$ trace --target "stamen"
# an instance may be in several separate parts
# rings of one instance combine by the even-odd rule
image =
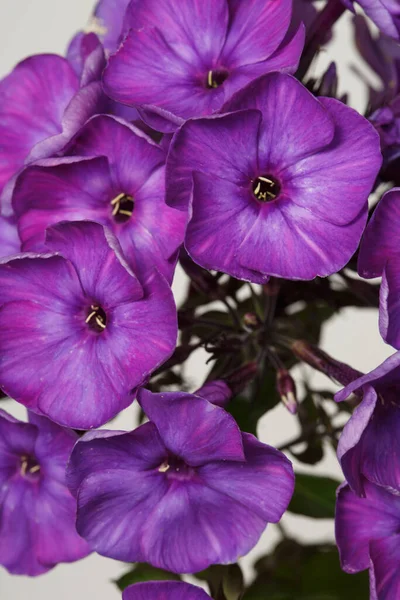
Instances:
[[[122,193],[117,196],[111,201],[111,205],[113,208],[112,215],[117,222],[125,222],[129,220],[133,213],[134,207],[134,202],[133,197],[124,193]]]
[[[279,196],[281,189],[280,183],[271,176],[260,176],[256,178],[253,182],[252,189],[253,193],[257,200],[264,202],[268,202],[274,200]]]
[[[98,305],[92,304],[90,307],[90,311],[88,315],[85,320],[85,323],[89,325],[90,328],[98,333],[100,333],[106,329],[107,323],[107,317],[105,312],[103,308]]]
[[[20,468],[20,472],[22,476],[25,476],[30,473],[30,474],[34,474],[39,472],[40,470],[40,465],[36,463],[36,461],[32,458],[25,455],[22,455],[20,458],[21,465]]]
[[[162,463],[158,469],[159,472],[163,473],[169,470],[170,466],[168,462],[169,461],[166,461]]]
[[[210,89],[215,89],[222,85],[227,78],[230,73],[225,69],[218,69],[214,70],[208,70],[207,76],[206,87]]]

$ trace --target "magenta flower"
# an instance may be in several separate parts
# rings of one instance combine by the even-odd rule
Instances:
[[[291,19],[292,0],[276,0],[269,2],[254,0],[245,3],[237,0],[187,0],[183,3],[176,0],[131,0],[126,13],[124,27],[127,34],[117,53],[111,57],[104,74],[105,92],[119,102],[141,108],[141,114],[149,124],[160,131],[172,131],[183,119],[215,113],[238,90],[261,75],[276,70],[295,71],[302,51],[304,40],[304,29],[302,25],[293,35],[287,34]]]
[[[181,582],[169,581],[152,581],[149,582],[132,585],[125,589],[123,593],[122,600],[210,600],[210,597],[201,589],[193,585]]]
[[[341,486],[338,491],[335,522],[336,532],[336,541],[338,546],[343,570],[349,573],[354,573],[365,570],[370,568],[370,600],[394,600],[400,597],[400,498],[398,494],[393,494],[378,486],[366,481],[365,486],[366,497],[362,498],[358,497],[347,485]]]
[[[359,274],[366,278],[381,276],[379,324],[381,334],[384,340],[396,348],[400,350],[400,313],[398,299],[400,283],[400,253],[397,241],[400,230],[400,188],[393,188],[382,197],[365,231],[360,248],[358,267]]]
[[[335,399],[339,401],[345,400],[353,391],[363,391],[363,399],[344,428],[339,441],[338,450],[338,456],[345,476],[352,489],[359,495],[365,495],[363,481],[368,480],[396,493],[400,493],[400,443],[398,434],[400,426],[400,402],[398,389],[400,384],[400,352],[397,352],[386,360],[378,367],[368,374],[357,379],[336,394]]]
[[[122,40],[122,32],[125,13],[130,0],[99,0],[94,10],[92,18],[87,29],[97,34],[103,45],[107,53],[115,52]]]
[[[309,279],[334,273],[345,265],[357,248],[367,217],[367,200],[381,164],[378,134],[365,118],[338,101],[330,98],[314,98],[299,82],[289,75],[274,73],[260,78],[238,93],[223,108],[225,115],[187,121],[178,131],[171,145],[167,166],[167,203],[192,214],[184,243],[191,258],[202,267],[222,271],[240,279],[263,283],[272,275],[289,279]]]
[[[49,255],[23,254],[0,263],[0,278],[2,291],[0,317],[0,387],[15,400],[63,425],[79,429],[87,429],[102,425],[133,401],[135,388],[145,382],[150,373],[169,357],[175,347],[177,331],[176,314],[172,293],[166,281],[155,270],[139,280],[129,268],[121,255],[119,245],[110,232],[98,224],[87,222],[61,224],[47,230],[46,245]]]
[[[383,33],[394,38],[399,39],[400,35],[400,5],[398,0],[342,0],[346,7],[355,12],[353,3],[355,1],[362,7],[366,14],[376,25]]]
[[[79,132],[67,150],[68,154],[80,158],[66,158],[54,159],[26,168],[17,180],[13,198],[13,208],[19,220],[18,227],[24,251],[43,251],[46,227],[55,223],[66,220],[93,220],[109,227],[117,237],[129,263],[136,273],[143,273],[156,268],[171,281],[184,235],[187,217],[183,212],[165,205],[165,151],[135,127],[109,116],[102,115],[93,118]]]
[[[0,563],[11,573],[33,576],[42,574],[61,562],[72,562],[82,558],[89,553],[89,546],[77,533],[75,527],[76,502],[66,487],[65,478],[65,469],[67,461],[78,436],[74,432],[63,429],[45,418],[29,413],[29,423],[20,422],[0,409]]]
[[[294,485],[292,465],[281,452],[263,444],[250,434],[241,433],[232,417],[222,409],[197,396],[184,393],[153,394],[141,389],[138,398],[150,421],[131,432],[107,432],[91,433],[77,444],[72,454],[68,469],[69,487],[78,499],[77,529],[98,553],[123,561],[143,561],[174,572],[197,572],[214,563],[231,563],[247,553],[255,545],[268,522],[278,522],[290,501]]]

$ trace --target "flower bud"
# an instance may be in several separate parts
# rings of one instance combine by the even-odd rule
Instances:
[[[283,403],[287,409],[291,414],[296,414],[298,406],[297,399],[296,386],[294,380],[286,369],[279,369],[277,372],[277,389]]]

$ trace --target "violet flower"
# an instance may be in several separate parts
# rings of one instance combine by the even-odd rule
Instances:
[[[46,227],[55,223],[66,220],[93,220],[109,227],[118,238],[128,262],[135,272],[144,274],[155,267],[171,281],[184,235],[187,217],[183,212],[165,205],[165,151],[135,127],[109,116],[100,115],[89,121],[77,135],[67,150],[68,155],[78,157],[51,159],[26,168],[17,180],[13,197],[13,208],[19,220],[18,225],[23,251],[43,251]]]
[[[115,55],[111,56],[104,74],[105,92],[118,102],[139,107],[142,116],[149,125],[160,131],[171,132],[183,119],[215,113],[238,90],[261,75],[276,70],[294,72],[297,67],[304,41],[304,29],[302,25],[293,35],[286,36],[291,20],[292,0],[252,0],[248,3],[237,0],[187,0],[183,3],[176,0],[131,0],[126,13],[124,25],[126,36],[123,43]]]
[[[260,78],[235,95],[223,108],[225,115],[187,121],[178,131],[171,145],[167,165],[167,203],[191,214],[184,245],[193,260],[204,268],[222,271],[240,279],[263,283],[272,275],[288,279],[310,279],[335,273],[345,265],[357,248],[367,217],[367,200],[381,164],[378,135],[370,123],[352,109],[331,98],[316,98],[290,75],[274,73]]]
[[[46,244],[49,254],[23,254],[0,262],[1,297],[0,324],[0,387],[15,400],[63,425],[78,429],[89,429],[103,424],[132,402],[134,389],[145,382],[151,372],[170,356],[175,347],[177,332],[176,311],[170,286],[155,270],[139,280],[129,268],[121,254],[119,245],[113,235],[99,224],[86,222],[60,224],[47,230]]]
[[[383,33],[394,38],[399,39],[400,35],[400,5],[398,0],[342,0],[343,4],[353,12],[355,12],[354,7],[354,1],[362,7],[365,13]]]
[[[44,573],[60,562],[72,562],[86,556],[90,551],[88,545],[77,533],[75,527],[76,502],[69,492],[65,482],[65,466],[74,445],[78,437],[74,432],[66,430],[46,419],[29,412],[29,423],[24,423],[15,419],[0,409],[0,562],[10,573],[34,576]]]
[[[137,397],[150,421],[131,432],[92,432],[75,446],[68,468],[69,487],[78,499],[77,529],[98,553],[123,561],[143,561],[174,572],[196,572],[216,563],[231,563],[250,551],[269,522],[279,521],[290,500],[294,485],[292,465],[281,452],[260,442],[250,434],[241,433],[232,417],[222,409],[197,396],[185,393],[153,394],[141,388]]]
[[[365,494],[363,482],[365,478],[373,483],[384,487],[396,493],[400,493],[400,442],[399,438],[400,418],[400,399],[399,395],[400,377],[400,352],[397,352],[386,360],[378,367],[371,372],[356,379],[335,395],[336,401],[344,401],[352,392],[363,391],[363,400],[355,410],[344,428],[339,441],[338,450],[338,456],[345,476],[349,484],[356,493],[361,496]]]
[[[360,248],[358,263],[358,270],[360,275],[366,278],[382,276],[380,296],[379,327],[383,340],[400,350],[400,311],[398,302],[400,282],[400,251],[398,245],[398,237],[400,230],[400,188],[394,188],[384,195],[376,208],[364,234]]]
[[[181,582],[169,581],[149,581],[151,582],[140,583],[132,585],[125,589],[122,596],[122,600],[210,600],[210,597],[201,589],[193,585]]]
[[[366,481],[365,486],[366,495],[363,499],[359,497],[346,485],[341,486],[338,491],[335,520],[336,538],[343,570],[349,573],[354,573],[365,570],[370,568],[370,600],[394,600],[400,597],[400,498],[398,494],[393,494],[383,488]]]

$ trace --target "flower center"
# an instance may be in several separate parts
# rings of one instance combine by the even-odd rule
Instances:
[[[35,478],[39,477],[40,471],[40,466],[34,458],[23,454],[20,458],[20,472],[23,477],[32,476],[34,474]]]
[[[88,324],[89,328],[97,333],[101,333],[106,329],[107,323],[107,316],[104,310],[101,306],[95,304],[91,304],[89,312],[85,322]]]
[[[264,202],[269,202],[276,199],[280,195],[281,187],[279,183],[275,178],[270,175],[265,176],[259,176],[253,181],[252,188],[253,193],[257,200]]]
[[[112,215],[115,221],[119,223],[123,223],[128,221],[131,217],[133,213],[134,206],[134,202],[133,197],[124,193],[122,193],[117,196],[111,201],[112,211]]]
[[[186,464],[183,460],[177,457],[173,456],[169,456],[158,468],[159,473],[165,473],[168,479],[176,479],[183,480],[190,479],[194,473],[194,469]]]
[[[206,85],[208,89],[213,89],[217,88],[223,84],[227,78],[229,74],[226,69],[219,69],[215,70],[210,70],[207,75],[207,81]]]

